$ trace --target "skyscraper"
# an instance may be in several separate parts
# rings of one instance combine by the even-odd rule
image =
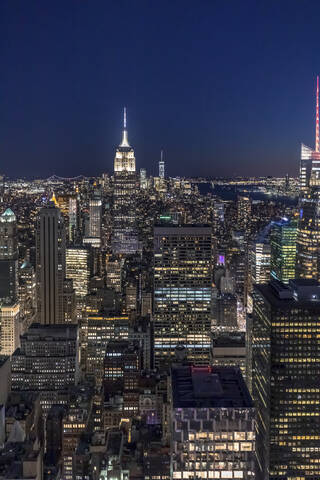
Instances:
[[[154,231],[154,317],[155,359],[156,363],[169,362],[173,358],[175,347],[179,344],[186,346],[188,358],[196,363],[208,363],[210,347],[210,337],[211,317],[212,281],[211,227],[207,226],[188,225],[179,227],[173,226],[155,226]]]
[[[38,311],[38,317],[41,324],[56,324],[64,322],[63,299],[63,284],[65,276],[65,232],[63,220],[59,209],[52,203],[41,209],[38,219],[36,237],[36,260]]]
[[[102,209],[101,192],[95,191],[89,201],[89,220],[88,233],[88,237],[100,239],[101,237],[101,221]]]
[[[16,216],[9,207],[0,217],[0,302],[5,303],[15,302],[18,295],[18,253],[17,230]]]
[[[266,240],[258,239],[252,246],[250,258],[251,276],[251,285],[258,283],[265,283],[269,281],[270,277],[270,267],[271,251],[270,244]]]
[[[136,166],[134,151],[128,142],[128,138],[126,126],[126,109],[124,109],[124,125],[122,137],[122,141],[117,149],[114,164],[114,181],[113,204],[113,235],[112,244],[114,253],[121,253],[126,254],[135,253],[138,248],[138,243],[136,227],[136,214],[135,210],[137,185]]]
[[[300,174],[300,194],[299,205],[300,215],[298,227],[297,240],[296,275],[299,278],[319,280],[320,276],[319,247],[320,249],[320,162],[319,139],[319,77],[317,77],[316,108],[316,138],[314,150],[302,144],[301,149]]]
[[[66,248],[66,278],[73,280],[73,285],[77,299],[80,299],[84,297],[88,294],[89,286],[89,250],[85,248],[78,247]]]
[[[246,231],[249,229],[251,220],[251,200],[249,196],[241,195],[239,195],[237,201],[237,227],[241,230]]]
[[[259,469],[258,480],[270,480],[307,478],[314,479],[320,478],[320,441],[319,430],[320,408],[320,346],[318,337],[320,329],[320,284],[309,280],[289,280],[289,287],[275,280],[269,284],[255,285],[253,293],[254,300],[252,326],[252,370],[253,398],[257,412],[257,452]]]
[[[16,216],[9,207],[0,217],[0,354],[11,355],[19,345],[20,323],[20,307],[18,301],[18,252],[17,229]]]
[[[161,150],[161,155],[159,163],[159,177],[162,179],[164,179],[165,175],[165,163],[163,159],[163,150]]]
[[[270,269],[271,273],[271,277],[284,283],[288,283],[290,279],[295,279],[296,251],[297,227],[296,223],[287,219],[283,219],[273,223],[270,239],[271,251],[271,264]]]

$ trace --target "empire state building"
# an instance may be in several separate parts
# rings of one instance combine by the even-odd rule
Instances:
[[[127,254],[135,253],[138,249],[138,240],[136,226],[136,191],[137,187],[136,164],[134,152],[128,141],[128,134],[126,126],[126,109],[124,109],[124,119],[122,136],[122,140],[116,151],[114,162],[113,217],[113,227],[112,248],[114,253]]]

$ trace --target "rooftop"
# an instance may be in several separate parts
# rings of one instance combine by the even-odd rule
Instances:
[[[290,280],[289,285],[285,285],[278,281],[273,280],[267,284],[255,284],[254,289],[259,292],[270,305],[275,308],[287,309],[289,310],[295,308],[307,308],[311,310],[315,310],[320,311],[320,284],[313,280]]]
[[[182,366],[172,368],[172,385],[173,407],[176,408],[238,408],[253,407],[253,403],[239,368],[233,367],[220,367],[210,366],[204,367]]]
[[[77,339],[77,325],[73,324],[62,324],[46,325],[42,325],[38,323],[33,323],[28,329],[20,338],[25,338],[36,337],[41,340],[50,339],[73,339]]]

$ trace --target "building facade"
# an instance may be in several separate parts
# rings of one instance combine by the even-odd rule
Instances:
[[[64,323],[63,298],[63,286],[65,275],[65,231],[63,219],[59,210],[52,202],[45,207],[41,209],[38,219],[36,233],[36,264],[37,286],[37,304],[38,318],[40,323],[48,325]]]
[[[182,343],[186,347],[189,359],[196,363],[209,363],[211,317],[212,285],[211,227],[205,226],[188,225],[180,227],[172,226],[155,226],[154,231],[154,318],[155,358],[156,364],[163,362],[170,362],[177,345]]]
[[[295,279],[296,255],[297,223],[284,219],[273,223],[270,237],[271,253],[271,258],[270,271],[271,277],[284,283],[288,283],[290,279]]]
[[[224,479],[255,479],[255,410],[249,393],[238,368],[218,367],[203,367],[177,366],[172,369],[171,382],[171,420],[172,424],[171,443],[171,479],[197,479],[201,478]]]
[[[320,366],[320,348],[318,340],[320,329],[320,285],[314,282],[305,280],[291,280],[288,286],[277,281],[273,281],[268,284],[255,286],[253,292],[254,300],[252,324],[252,391],[257,413],[257,447],[258,467],[257,478],[263,480],[268,479],[273,480],[306,478],[315,479],[320,476],[320,442],[319,429],[320,407],[320,388],[319,384]]]

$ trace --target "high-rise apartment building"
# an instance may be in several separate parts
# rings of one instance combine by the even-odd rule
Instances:
[[[237,201],[237,225],[238,229],[245,231],[249,229],[251,221],[251,208],[252,210],[251,200],[249,196],[241,195],[239,195]]]
[[[136,227],[136,213],[135,209],[137,184],[136,167],[134,152],[128,141],[126,125],[126,109],[124,112],[124,126],[121,145],[117,148],[114,163],[114,181],[113,204],[113,235],[112,244],[114,253],[121,253],[126,254],[135,253],[138,248],[138,241]]]
[[[63,302],[63,284],[65,276],[65,232],[64,223],[59,209],[52,203],[51,203],[41,209],[38,218],[36,236],[36,262],[38,309],[38,316],[40,323],[50,325],[64,322]]]
[[[251,398],[239,369],[231,367],[205,366],[207,367],[177,366],[172,369],[171,383],[171,470],[173,479],[231,479],[242,480],[255,479],[255,411]]]
[[[289,286],[274,280],[270,284],[256,285],[253,292],[254,299],[252,325],[252,391],[257,413],[257,434],[258,480],[301,479],[315,479],[320,477],[320,441],[319,430],[320,408],[320,346],[318,337],[320,330],[320,284],[309,280],[289,280]]]
[[[211,227],[194,225],[177,227],[173,226],[155,226],[154,231],[154,317],[155,359],[156,363],[165,362],[170,362],[174,354],[175,348],[178,344],[184,344],[187,350],[189,359],[196,363],[208,363],[210,347],[211,310],[212,290]]]
[[[12,357],[12,391],[29,391],[40,392],[40,398],[44,411],[48,412],[50,408],[53,404],[63,404],[67,403],[68,397],[68,389],[73,386],[78,382],[79,374],[79,361],[78,328],[76,325],[48,325],[32,324],[29,328],[26,333],[21,336],[21,347],[16,350]]]
[[[270,237],[271,255],[271,260],[270,269],[271,277],[284,283],[288,283],[290,279],[295,279],[296,255],[297,223],[296,223],[285,218],[279,221],[273,223]]]

